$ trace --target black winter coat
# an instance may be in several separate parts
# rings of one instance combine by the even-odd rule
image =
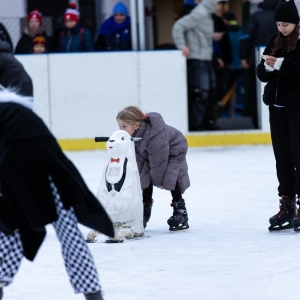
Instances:
[[[274,20],[274,12],[280,0],[265,0],[258,5],[262,10],[255,13],[250,17],[243,31],[243,34],[241,38],[240,51],[240,55],[241,59],[245,59],[251,64],[249,65],[255,66],[255,47],[265,46],[268,40],[271,35],[277,33],[277,28],[276,24]]]
[[[271,72],[267,72],[264,65],[264,60],[262,59],[260,63],[257,67],[257,75],[260,81],[267,83],[264,89],[263,100],[265,104],[269,105],[276,104],[291,108],[300,108],[300,40],[298,40],[296,49],[292,52],[288,53],[283,49],[274,56],[279,57],[284,57],[280,70],[275,70]],[[273,35],[269,40],[265,49],[264,54],[269,55],[273,47],[274,41],[277,35]]]
[[[6,88],[10,87],[14,89],[14,91],[21,95],[33,97],[33,86],[31,78],[25,70],[22,64],[16,59],[12,53],[11,46],[6,42],[0,40],[0,84]]]
[[[28,260],[33,260],[46,234],[45,225],[58,220],[52,194],[49,183],[50,175],[57,188],[64,206],[66,209],[73,207],[79,223],[112,237],[114,233],[112,223],[97,198],[90,192],[78,171],[72,163],[64,154],[54,138],[40,118],[29,109],[19,104],[12,102],[4,102],[0,101],[0,177],[3,195],[0,199],[0,230],[8,234],[18,229],[20,233],[24,251],[24,255]]]
[[[22,36],[18,42],[15,50],[15,54],[32,54],[33,52],[33,41],[34,37],[30,36],[25,32],[24,32]],[[41,34],[43,35],[46,41],[46,52],[52,52],[53,50],[53,42],[52,38],[47,35],[45,31],[44,30]]]
[[[3,41],[8,42],[11,47],[11,53],[13,49],[13,44],[11,40],[10,36],[4,25],[1,22],[0,25],[0,40]]]

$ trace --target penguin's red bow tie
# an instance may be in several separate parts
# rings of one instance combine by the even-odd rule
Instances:
[[[114,159],[115,158],[111,158],[110,160],[111,164],[113,162],[119,163],[120,162],[120,158]]]

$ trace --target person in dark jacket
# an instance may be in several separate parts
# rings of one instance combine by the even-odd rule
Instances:
[[[300,208],[297,213],[296,199],[300,206],[300,139],[300,87],[300,58],[299,15],[294,0],[287,1],[281,0],[273,15],[278,29],[278,33],[271,36],[268,41],[261,60],[257,68],[257,75],[259,80],[266,83],[263,95],[263,100],[265,104],[269,106],[269,117],[273,150],[275,155],[277,175],[279,183],[278,190],[278,194],[280,197],[280,211],[275,215],[270,218],[270,231],[291,228],[299,231],[300,223]]]
[[[227,33],[229,37],[232,61],[231,65],[232,71],[232,82],[234,82],[236,86],[235,91],[234,116],[236,117],[240,117],[244,109],[244,74],[239,53],[240,43],[241,38],[242,30],[237,21],[235,15],[232,11],[226,11],[222,16],[224,21],[227,26]],[[230,111],[232,108],[228,105],[225,109],[224,113],[230,115]],[[226,111],[226,108],[229,109]]]
[[[33,86],[32,81],[30,77],[20,62],[16,59],[12,53],[12,49],[9,43],[5,41],[0,40],[0,83],[3,87],[12,89],[21,95],[33,97]]]
[[[92,36],[90,31],[86,28],[80,24],[80,14],[76,7],[76,3],[70,3],[69,8],[65,12],[63,17],[64,21],[65,27],[60,33],[58,41],[57,50],[59,52],[92,52],[94,49]]]
[[[13,51],[13,44],[10,36],[7,30],[3,24],[1,22],[0,24],[0,40],[3,41],[8,42],[11,48],[11,51]]]
[[[114,233],[112,223],[99,201],[89,190],[80,174],[70,160],[63,153],[54,137],[43,122],[31,109],[33,104],[30,98],[21,96],[4,89],[0,94],[0,179],[3,197],[0,198],[0,287],[11,283],[20,265],[23,256],[32,262],[46,235],[45,225],[52,223],[55,229],[62,248],[62,253],[69,278],[75,293],[83,293],[86,299],[102,300],[101,289],[96,269],[90,252],[77,226],[78,222],[112,237]]]
[[[199,4],[200,0],[185,0],[183,4],[182,9],[179,15],[179,18],[183,17],[188,14]]]
[[[32,54],[33,52],[33,39],[34,39],[36,35],[43,35],[46,41],[48,52],[51,52],[53,49],[53,42],[51,37],[49,37],[43,29],[42,24],[42,14],[38,9],[31,11],[27,18],[27,22],[28,26],[27,27],[24,31],[22,36],[18,42],[15,50],[15,54]]]
[[[188,149],[187,141],[180,131],[166,124],[160,114],[153,112],[145,114],[136,106],[128,106],[119,112],[116,118],[120,129],[125,131],[136,138],[143,138],[140,142],[135,143],[135,148],[137,163],[140,175],[141,185],[143,192],[144,214],[144,227],[146,227],[151,215],[153,186],[170,191],[172,196],[173,215],[167,221],[170,227],[169,230],[174,231],[186,230],[189,228],[188,221],[188,216],[184,200],[181,196],[190,185],[186,156]]]
[[[240,55],[243,68],[247,69],[248,73],[248,85],[245,86],[246,91],[244,93],[248,95],[249,101],[250,113],[252,120],[253,125],[255,128],[259,128],[258,116],[257,113],[257,98],[256,75],[255,69],[256,69],[255,55],[255,51],[256,47],[265,46],[268,39],[272,34],[276,33],[277,29],[276,25],[273,20],[273,15],[279,1],[280,0],[263,0],[258,6],[261,10],[253,14],[249,19],[243,31],[241,38],[240,51]]]
[[[118,2],[114,7],[113,11],[113,15],[105,21],[100,27],[95,45],[95,51],[119,51],[132,50],[131,35],[131,20],[128,14],[128,10],[126,6],[123,2]]]

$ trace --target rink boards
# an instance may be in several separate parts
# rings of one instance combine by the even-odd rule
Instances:
[[[110,136],[112,132],[118,128],[115,118],[118,112],[127,105],[137,105],[145,112],[155,111],[161,113],[166,123],[181,130],[187,138],[190,147],[251,144],[269,144],[270,140],[267,106],[261,104],[260,95],[258,103],[261,126],[260,130],[228,131],[192,133],[188,132],[186,66],[185,59],[179,51],[145,51],[143,52],[89,53],[67,54],[31,55],[21,55],[15,56],[23,65],[33,80],[34,85],[35,111],[44,121],[56,137],[64,150],[79,150],[104,149],[104,143],[94,143],[94,136]]]

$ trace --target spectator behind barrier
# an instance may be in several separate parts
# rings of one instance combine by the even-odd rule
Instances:
[[[172,30],[173,40],[177,47],[187,59],[188,100],[189,116],[189,131],[196,131],[206,129],[210,130],[214,129],[214,121],[209,119],[208,112],[212,111],[210,108],[214,103],[214,94],[216,87],[215,73],[213,67],[212,61],[213,55],[213,38],[219,41],[222,37],[222,33],[214,33],[214,27],[212,15],[215,12],[217,0],[202,0],[189,14],[176,21]]]
[[[46,41],[43,35],[38,35],[34,38],[33,43],[33,54],[39,54],[46,53],[47,51]]]
[[[16,59],[12,53],[12,49],[9,43],[5,41],[0,41],[0,84],[6,88],[10,88],[20,95],[33,97],[33,86],[32,81],[30,77],[25,70],[20,62]]]
[[[182,10],[181,11],[179,15],[179,19],[180,18],[188,14],[193,10],[191,9],[194,9],[200,1],[201,0],[185,0],[183,4]]]
[[[52,50],[52,38],[47,35],[45,31],[43,31],[42,24],[42,13],[37,9],[36,9],[31,12],[30,13],[27,18],[27,22],[28,26],[25,29],[22,36],[18,42],[15,50],[15,54],[29,54],[33,53],[33,40],[36,35],[43,35],[45,39],[48,46],[48,51],[51,52]]]
[[[59,35],[57,48],[58,52],[89,52],[93,51],[93,41],[91,33],[89,30],[80,24],[80,13],[77,9],[75,3],[70,3],[69,8],[65,12],[63,17],[64,21],[65,28],[61,31]]]
[[[0,25],[0,40],[3,41],[8,42],[11,48],[11,52],[13,49],[13,44],[11,40],[10,36],[7,30],[3,24],[1,22]]]
[[[239,53],[241,34],[242,34],[242,30],[237,21],[235,15],[232,11],[226,11],[222,16],[224,21],[228,27],[227,31],[230,42],[231,47],[232,67],[233,82],[236,86],[235,91],[235,100],[234,107],[225,107],[225,114],[231,115],[229,110],[234,110],[234,117],[241,117],[244,107],[244,74]]]
[[[131,35],[131,20],[126,5],[122,2],[118,2],[114,7],[113,11],[113,15],[106,20],[104,22],[100,27],[95,45],[95,49],[98,51],[117,51],[132,50]]]
[[[230,42],[228,34],[227,26],[224,22],[221,16],[225,9],[225,5],[229,2],[227,1],[218,1],[216,8],[216,12],[213,16],[214,22],[214,31],[216,32],[223,33],[221,41],[213,41],[214,57],[214,65],[215,69],[217,86],[216,91],[216,96],[214,105],[210,111],[211,117],[214,121],[216,128],[217,126],[217,114],[219,106],[230,87],[231,83],[232,74],[231,63],[232,63],[231,50]]]
[[[249,19],[243,31],[241,39],[240,56],[242,60],[242,64],[245,69],[247,69],[248,75],[248,83],[245,87],[246,93],[244,94],[248,94],[249,99],[250,113],[252,118],[252,122],[255,128],[258,128],[257,102],[256,81],[256,72],[255,51],[256,47],[265,46],[267,41],[271,35],[277,32],[277,27],[273,19],[274,12],[280,0],[265,0],[258,5],[261,10],[253,14]]]

